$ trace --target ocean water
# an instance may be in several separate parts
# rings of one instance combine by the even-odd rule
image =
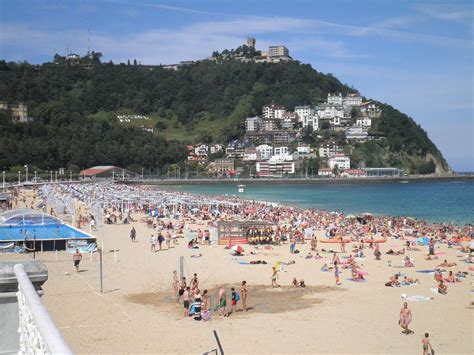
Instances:
[[[307,208],[322,209],[354,214],[368,212],[380,215],[408,216],[433,222],[452,222],[456,224],[463,224],[474,223],[474,180],[465,181],[428,181],[403,183],[361,183],[292,185],[292,184],[277,185],[247,184],[244,193],[238,193],[237,189],[238,181],[234,184],[226,185],[213,184],[207,185],[181,185],[168,188],[194,193],[212,195],[238,195],[245,198],[266,201],[277,202]]]

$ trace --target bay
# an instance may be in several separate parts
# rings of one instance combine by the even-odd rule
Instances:
[[[451,222],[457,224],[474,224],[474,181],[470,180],[464,181],[431,181],[411,182],[404,184],[398,182],[394,183],[367,183],[311,184],[247,184],[244,193],[238,193],[237,187],[238,181],[232,184],[179,185],[171,187],[180,191],[200,194],[213,195],[237,195],[244,198],[282,203],[299,207],[329,210],[355,214],[368,212],[380,215],[407,216],[432,222]]]

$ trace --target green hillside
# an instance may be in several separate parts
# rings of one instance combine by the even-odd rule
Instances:
[[[150,168],[185,160],[184,144],[202,141],[223,143],[242,136],[245,117],[259,114],[264,104],[274,101],[291,109],[297,105],[322,103],[330,92],[356,92],[330,74],[319,73],[309,65],[296,62],[273,64],[228,60],[219,62],[203,61],[175,71],[156,67],[107,63],[91,65],[56,65],[49,63],[40,66],[0,62],[0,100],[8,102],[26,102],[30,116],[35,118],[34,123],[12,125],[3,117],[0,121],[0,132],[6,143],[0,146],[0,165],[7,166],[26,163],[53,168],[73,164],[83,167],[97,164],[138,165]],[[352,152],[352,159],[367,166],[401,166],[408,172],[432,172],[433,164],[441,171],[449,169],[440,152],[423,131],[413,120],[387,105],[382,105],[383,115],[372,129],[387,139],[357,145]],[[135,120],[120,123],[116,117],[121,114],[146,116],[147,120]],[[137,125],[156,129],[153,134],[142,131]]]

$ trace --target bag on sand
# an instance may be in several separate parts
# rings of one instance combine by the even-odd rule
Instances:
[[[236,291],[235,296],[235,300],[237,303],[240,299],[240,297],[238,293]]]
[[[433,348],[431,348],[431,355],[435,355],[435,352]]]

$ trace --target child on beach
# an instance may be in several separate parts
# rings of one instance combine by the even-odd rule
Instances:
[[[422,342],[423,348],[423,355],[429,355],[430,353],[434,353],[434,352],[429,340],[429,333],[425,333],[425,335],[421,342]]]
[[[247,295],[248,291],[246,287],[246,282],[244,279],[241,284],[241,289],[242,301],[243,311],[247,312]]]
[[[237,304],[240,298],[238,294],[235,290],[236,289],[232,287],[231,290],[231,308],[232,312],[230,313],[236,313],[237,311],[236,306],[237,308]]]

